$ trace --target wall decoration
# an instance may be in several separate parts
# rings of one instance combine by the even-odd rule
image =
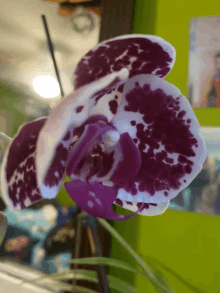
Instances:
[[[190,23],[190,41],[189,62],[188,91],[188,98],[194,108],[220,108],[220,16],[212,16],[210,17],[205,17],[193,18]]]

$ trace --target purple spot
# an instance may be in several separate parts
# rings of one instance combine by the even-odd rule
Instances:
[[[84,106],[79,106],[75,109],[76,113],[79,113],[83,110]]]
[[[70,131],[69,130],[63,139],[64,141],[68,141],[70,139],[71,135]]]
[[[116,100],[112,100],[108,102],[110,103],[109,104],[110,110],[112,113],[113,114],[115,115],[117,111],[118,106],[118,102]]]
[[[185,172],[189,174],[192,172],[192,167],[190,165],[186,165],[185,168]]]
[[[150,205],[155,206],[157,206],[157,204],[149,203],[144,203],[144,205],[142,209],[140,210],[143,211],[145,209],[149,209],[149,207]],[[140,203],[137,203],[137,207],[140,208],[143,203],[142,202],[138,202]]]
[[[164,193],[165,196],[168,196],[168,192],[166,190]]]
[[[60,181],[63,177],[65,169],[65,165],[62,165],[62,161],[66,162],[68,154],[68,149],[64,147],[62,143],[60,143],[57,147],[55,152],[55,156],[53,160],[52,164],[51,164],[44,182],[45,185],[51,187],[58,185]],[[54,173],[57,172],[58,176],[55,176]]]
[[[116,203],[116,204],[122,207],[123,207],[123,202],[118,198],[117,197],[115,201]]]
[[[123,84],[121,85],[117,88],[118,92],[123,93],[124,85]]]
[[[136,125],[136,121],[133,120],[130,122],[132,126],[135,126]]]
[[[177,116],[177,118],[183,118],[185,116],[186,112],[187,111],[180,111]]]
[[[175,161],[171,158],[166,158],[165,160],[166,162],[171,164],[172,163]]]

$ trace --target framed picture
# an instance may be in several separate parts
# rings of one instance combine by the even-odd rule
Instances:
[[[175,209],[188,211],[192,211],[200,213],[205,213],[209,214],[220,215],[220,127],[202,127],[201,130],[202,137],[204,138],[207,150],[207,157],[202,170],[186,189],[185,189],[175,198],[170,201],[170,208]]]
[[[209,17],[193,18],[190,23],[190,46],[189,55],[188,94],[189,100],[194,108],[220,108],[220,16],[211,16]]]

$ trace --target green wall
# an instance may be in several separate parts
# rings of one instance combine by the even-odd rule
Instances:
[[[148,217],[138,216],[125,222],[115,222],[114,226],[117,230],[146,261],[149,255],[159,260],[189,283],[200,289],[200,292],[215,293],[219,292],[220,260],[220,237],[218,233],[220,225],[220,217],[173,210],[168,209],[163,215],[152,217]],[[189,27],[190,19],[194,17],[205,16],[218,15],[220,11],[220,1],[216,0],[205,1],[197,0],[136,0],[136,5],[134,13],[133,33],[141,33],[157,35],[167,40],[176,48],[177,54],[176,62],[174,67],[170,74],[165,79],[172,83],[180,89],[183,95],[187,95],[188,54],[189,42]],[[194,111],[202,127],[203,126],[220,126],[220,109],[196,109]],[[133,276],[112,269],[110,272],[121,277],[125,280],[134,284],[139,293],[152,293],[156,291],[147,280],[140,276]],[[186,293],[195,292],[187,287],[171,274],[162,270],[166,279],[177,293]],[[130,262],[125,251],[122,255],[123,250],[114,239],[112,242],[112,257]],[[117,212],[124,212],[122,208],[116,207]]]
[[[220,218],[218,217],[201,214],[171,210],[167,210],[163,215],[152,217],[145,217],[137,216],[135,221],[130,220],[125,223],[116,223],[114,226],[130,239],[131,235],[125,234],[132,227],[133,236],[138,238],[136,243],[137,251],[142,257],[147,259],[148,255],[156,258],[169,267],[187,281],[204,291],[202,292],[214,293],[219,292],[220,260],[220,237],[218,233],[220,225]],[[189,44],[189,25],[190,19],[194,17],[205,16],[218,15],[220,11],[220,1],[216,0],[205,1],[197,0],[160,0],[154,1],[140,0],[136,0],[136,4],[133,27],[133,32],[138,33],[155,34],[169,41],[176,49],[177,53],[177,57],[175,65],[171,73],[167,76],[166,80],[178,87],[186,97],[187,94],[188,52]],[[195,113],[199,121],[202,126],[220,126],[220,109],[196,109]],[[167,280],[173,287],[177,293],[193,292],[182,284],[169,274],[165,274]],[[135,277],[135,285],[139,293],[150,292],[156,292],[142,277]]]

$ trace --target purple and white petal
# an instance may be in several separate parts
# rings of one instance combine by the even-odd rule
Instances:
[[[139,213],[144,205],[143,203],[138,210],[130,215],[126,216],[115,213],[112,209],[112,204],[115,199],[117,195],[116,191],[110,187],[103,186],[103,185],[97,182],[93,182],[90,184],[80,180],[69,182],[65,182],[64,184],[67,191],[70,196],[77,205],[78,206],[92,216],[112,220],[122,221],[127,220],[134,216]]]
[[[36,145],[38,136],[40,131],[46,122],[48,118],[41,118],[34,121],[25,124],[20,127],[18,132],[10,144],[8,149],[6,153],[2,164],[1,177],[1,181],[2,197],[8,206],[16,210],[21,210],[41,200],[42,196],[38,187],[36,179],[36,167],[35,163],[36,155]]]
[[[166,202],[162,203],[144,203],[144,206],[142,211],[138,212],[138,214],[145,216],[154,216],[159,215],[165,212],[168,207],[169,207],[169,201]],[[139,203],[133,202],[123,201],[117,198],[116,199],[113,203],[123,208],[131,211],[136,212],[142,204],[140,201]]]
[[[125,35],[110,39],[100,43],[86,54],[79,62],[74,73],[74,87],[77,89],[83,86],[101,78],[113,72],[121,70],[123,68],[127,68],[129,71],[129,78],[142,74],[154,74],[162,78],[166,76],[172,68],[174,64],[176,55],[174,47],[163,39],[152,35],[133,34],[131,35]]]
[[[71,94],[61,101],[51,112],[46,123],[40,133],[37,145],[37,181],[43,196],[51,198],[55,197],[60,186],[63,172],[62,170],[56,179],[58,170],[56,156],[59,157],[58,165],[62,164],[66,168],[67,150],[71,143],[71,139],[65,139],[65,137],[69,137],[74,129],[81,126],[89,117],[93,106],[99,98],[100,93],[104,95],[108,92],[121,84],[125,83],[128,77],[128,71],[124,69],[119,72],[111,74],[82,88]],[[55,163],[54,167],[50,167]],[[50,170],[50,174],[46,174]]]
[[[87,158],[87,161],[91,155],[94,148],[98,143],[100,140],[100,136],[106,132],[115,128],[105,124],[102,120],[100,122],[89,124],[86,126],[84,131],[82,135],[76,142],[70,151],[67,160],[67,165],[66,172],[68,176],[72,179],[76,178],[74,176],[76,172],[80,171],[79,167],[78,170],[77,168],[81,161],[85,158],[85,163]],[[87,175],[85,173],[85,178],[82,179],[86,179]]]
[[[128,133],[119,134],[115,128],[101,120],[97,122],[86,126],[84,132],[74,145],[68,155],[66,172],[69,177],[74,180],[77,179],[103,182],[101,181],[113,180],[118,178],[128,180],[134,177],[137,173],[141,165],[140,152],[131,138]]]
[[[118,179],[123,180],[129,180],[133,178],[137,173],[141,165],[141,160],[140,153],[134,142],[132,140],[128,133],[124,133],[120,135],[120,138],[117,143],[112,145],[108,142],[105,143],[105,151],[99,154],[102,158],[102,166],[101,170],[91,177],[91,181],[101,181],[99,182],[113,181]],[[114,136],[118,132],[112,134],[108,132],[106,134],[110,136],[109,141],[113,140],[110,135]]]
[[[108,121],[111,121],[117,112],[118,106],[120,103],[122,99],[123,85],[121,85],[102,97],[93,108],[91,113],[96,115],[101,113],[107,117]]]
[[[118,181],[114,185],[118,190],[118,198],[125,201],[152,203],[159,203],[167,201],[173,198],[182,190],[188,186],[201,170],[206,157],[206,150],[204,141],[200,135],[200,128],[199,123],[188,101],[175,86],[154,75],[142,75],[134,77],[127,82],[124,89],[124,97],[116,115],[111,122],[117,128],[120,133],[128,132],[139,149],[141,156],[141,167],[136,177],[128,182]]]
[[[69,148],[71,143],[73,139],[73,131],[69,130],[68,131],[65,136],[59,143],[55,150],[54,157],[47,172],[42,185],[40,186],[40,190],[43,197],[46,198],[54,198],[57,194],[62,186],[63,180],[65,173],[66,163],[69,152]],[[44,168],[44,166],[41,167]]]

